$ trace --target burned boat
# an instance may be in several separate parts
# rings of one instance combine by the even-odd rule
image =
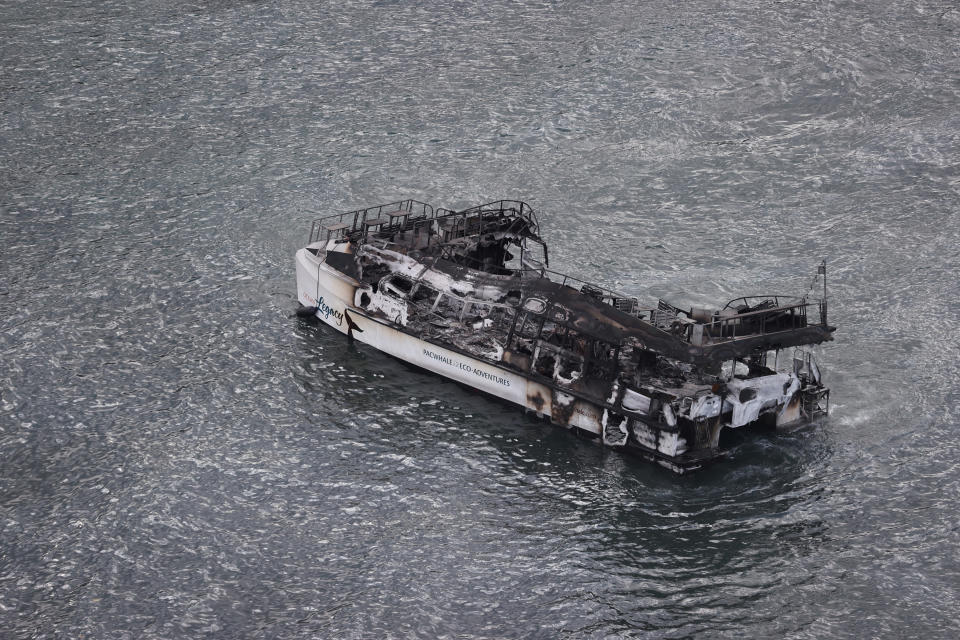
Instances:
[[[835,328],[828,325],[824,264],[819,267],[824,279],[823,297],[750,296],[736,299],[716,309],[682,308],[661,300],[652,308],[643,308],[639,300],[549,269],[548,250],[534,212],[523,202],[502,200],[454,212],[410,199],[321,218],[312,223],[308,245],[296,253],[298,297],[304,311],[354,339],[417,366],[518,405],[553,423],[590,434],[608,446],[634,451],[678,473],[693,470],[722,455],[718,447],[720,431],[761,422],[783,427],[809,420],[828,411],[829,394],[809,347],[831,339]]]

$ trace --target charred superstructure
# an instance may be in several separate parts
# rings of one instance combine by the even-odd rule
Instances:
[[[520,405],[557,424],[598,436],[607,446],[632,449],[678,472],[695,469],[719,455],[719,431],[761,421],[780,426],[810,419],[825,412],[830,398],[812,354],[803,347],[831,340],[834,327],[827,325],[826,287],[822,299],[773,295],[738,298],[717,309],[681,308],[660,300],[655,308],[643,308],[638,299],[549,270],[547,249],[533,211],[523,202],[503,200],[455,212],[408,199],[320,219],[313,223],[308,246],[297,253],[298,296],[308,311],[349,336],[409,362]],[[818,269],[826,281],[825,264]]]

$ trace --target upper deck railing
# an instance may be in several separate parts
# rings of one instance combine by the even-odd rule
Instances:
[[[727,316],[720,315],[717,319],[703,324],[703,335],[712,343],[735,340],[742,338],[801,329],[810,325],[810,311],[815,310],[820,318],[812,323],[827,326],[826,315],[826,301],[820,300],[812,301],[792,296],[751,296],[734,300],[770,300],[774,305],[740,312]]]
[[[335,234],[347,236],[354,242],[364,242],[370,234],[394,233],[413,229],[428,222],[438,232],[442,231],[451,238],[487,231],[494,220],[499,221],[505,215],[512,216],[525,220],[535,235],[539,230],[537,218],[531,207],[522,201],[508,200],[499,200],[457,211],[444,208],[437,208],[419,201],[408,199],[323,217],[312,221],[309,243],[313,243],[328,239]]]
[[[774,294],[772,295],[763,295],[745,296],[733,299],[726,304],[722,309],[736,309],[742,306],[750,307],[754,305],[768,301],[772,302],[773,306],[780,307],[780,306],[796,304],[801,302],[805,299],[799,296]]]
[[[476,217],[480,219],[500,216],[504,214],[511,214],[528,222],[533,233],[539,234],[539,226],[537,218],[532,208],[524,202],[515,200],[499,200],[468,208],[458,212],[449,211],[450,215],[466,219]]]
[[[434,219],[436,210],[430,205],[413,199],[408,199],[326,216],[312,221],[309,243],[313,243],[321,240],[324,233],[339,232],[350,234],[354,232],[364,230],[366,223],[376,220],[388,220],[388,213],[404,213],[407,219]]]

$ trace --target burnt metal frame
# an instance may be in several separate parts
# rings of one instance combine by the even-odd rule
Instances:
[[[393,232],[416,228],[427,220],[432,224],[441,220],[452,220],[454,233],[462,222],[465,236],[467,220],[478,220],[476,234],[484,234],[484,216],[514,215],[527,221],[535,234],[539,234],[539,226],[535,213],[525,202],[510,200],[498,200],[458,211],[442,208],[435,209],[427,203],[409,199],[323,217],[313,221],[310,236],[311,243],[319,241],[323,228],[351,219],[349,230],[344,233],[354,241],[366,242],[368,230],[365,221],[381,219],[385,212],[406,212],[402,223]],[[817,305],[822,326],[826,328],[826,270],[823,262],[818,268],[818,274],[824,274],[824,299],[817,302],[808,302],[806,297],[774,295],[770,296],[745,296],[731,300],[724,307],[724,310],[740,300],[749,307],[749,300],[773,299],[775,307],[719,318],[708,323],[702,323],[704,336],[710,338],[712,345],[737,341],[736,328],[743,319],[758,316],[760,320],[760,332],[741,337],[767,335],[766,321],[773,314],[789,313],[791,320],[791,330],[808,326],[807,307]],[[535,241],[544,248],[544,266],[539,269],[525,269],[521,258],[520,276],[522,281],[525,273],[533,273],[578,291],[588,287],[600,294],[598,301],[619,310],[623,301],[631,302],[629,314],[641,319],[646,312],[652,317],[655,310],[640,309],[638,299],[570,275],[548,269],[546,265],[548,259],[547,244],[537,235],[525,239]],[[512,340],[520,313],[515,313],[507,344]],[[792,304],[781,305],[780,299],[799,301]],[[730,328],[730,336],[724,336],[724,328]],[[542,331],[543,319],[538,330]]]

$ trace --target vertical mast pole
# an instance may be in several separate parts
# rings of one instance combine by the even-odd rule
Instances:
[[[821,311],[821,321],[823,325],[827,325],[827,284],[826,261],[827,260],[823,259],[818,269],[818,272],[823,275],[823,297]]]

